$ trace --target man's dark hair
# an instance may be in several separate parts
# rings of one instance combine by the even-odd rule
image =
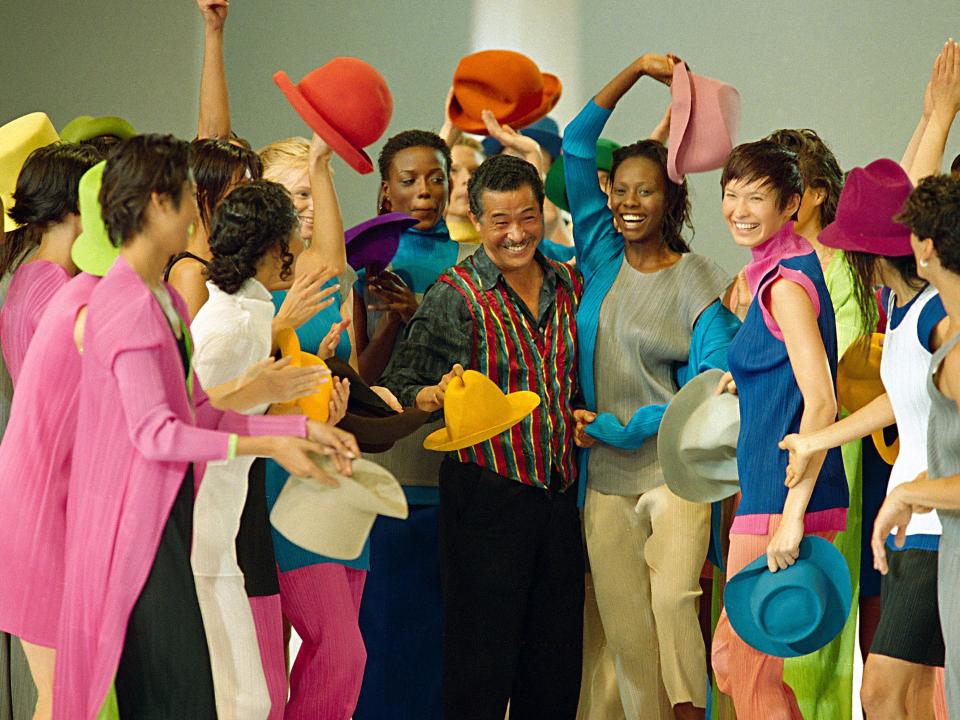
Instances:
[[[544,200],[543,182],[537,169],[527,161],[510,155],[500,154],[485,160],[472,175],[468,184],[470,210],[479,221],[483,214],[482,194],[487,191],[498,192],[507,192],[519,189],[524,186],[530,186],[542,213]]]
[[[906,226],[920,239],[931,239],[941,264],[946,270],[960,275],[960,178],[953,175],[941,175],[924,178],[909,196],[901,213],[893,219]]]
[[[730,181],[739,180],[746,183],[758,181],[763,185],[772,188],[778,195],[778,206],[781,211],[785,208],[793,195],[803,195],[803,182],[797,155],[776,142],[767,139],[739,145],[732,152],[724,165],[720,181],[721,192]]]
[[[180,206],[183,185],[190,177],[191,145],[170,135],[148,134],[135,136],[124,141],[115,149],[107,161],[103,176],[99,198],[104,222],[112,243],[118,247],[142,229],[145,211],[153,193],[169,196],[176,207]]]
[[[450,148],[440,136],[433,132],[421,130],[407,130],[390,137],[383,147],[378,157],[378,166],[382,182],[386,182],[389,178],[390,167],[395,156],[403,150],[415,147],[425,147],[440,152],[444,160],[444,173],[449,176],[452,162]]]

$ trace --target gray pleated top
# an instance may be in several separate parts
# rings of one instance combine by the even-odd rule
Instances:
[[[621,424],[626,424],[637,410],[645,405],[667,403],[678,390],[674,377],[677,365],[687,362],[694,323],[706,307],[719,298],[729,282],[729,275],[713,262],[694,253],[686,253],[671,267],[652,273],[639,272],[623,258],[618,275],[601,305],[594,359],[597,410],[614,414]],[[653,489],[664,482],[657,454],[657,439],[655,435],[646,440],[639,450],[624,450],[598,443],[591,451],[588,468],[590,489],[609,495],[638,495]]]
[[[928,477],[933,479],[960,474],[960,412],[955,401],[945,396],[936,385],[934,378],[947,354],[960,342],[960,333],[948,340],[933,354],[927,380],[927,387],[931,400],[931,405],[927,437]],[[944,529],[944,534],[951,533],[956,537],[960,536],[960,512],[937,510]]]

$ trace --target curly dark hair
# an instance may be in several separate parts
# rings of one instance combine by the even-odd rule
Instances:
[[[951,161],[951,173],[957,174],[960,173],[960,153]]]
[[[104,223],[112,243],[118,247],[142,230],[145,212],[153,193],[169,196],[176,208],[180,207],[184,185],[190,178],[191,145],[170,135],[147,134],[132,137],[124,141],[112,151],[104,170],[99,197]]]
[[[470,210],[478,220],[482,218],[484,211],[482,200],[482,194],[487,191],[498,192],[506,192],[516,190],[526,185],[530,187],[542,213],[545,193],[542,180],[538,171],[533,165],[523,159],[508,155],[500,154],[486,159],[473,174],[468,183],[468,193]]]
[[[83,174],[102,159],[101,154],[92,147],[70,143],[55,143],[34,150],[27,158],[18,175],[13,196],[14,205],[6,213],[21,226],[7,234],[0,256],[0,276],[16,268],[28,253],[38,245],[47,227],[62,220],[70,213],[78,213],[78,185]]]
[[[894,218],[898,222],[908,227],[914,235],[921,239],[931,239],[941,264],[946,270],[960,275],[960,177],[953,175],[941,175],[923,178],[908,198],[901,213]]]
[[[796,154],[799,162],[800,171],[805,188],[816,188],[824,190],[825,198],[819,209],[821,227],[825,227],[834,221],[837,207],[844,180],[844,175],[834,154],[816,132],[810,129],[779,129],[765,139],[776,143]]]
[[[684,225],[692,231],[691,208],[686,179],[680,184],[672,182],[667,173],[667,148],[657,140],[645,139],[617,149],[613,153],[613,160],[608,180],[608,187],[612,188],[618,168],[624,162],[632,158],[643,158],[649,160],[658,166],[665,185],[665,203],[664,214],[661,229],[661,242],[672,251],[681,254],[690,252],[690,247],[683,235]]]
[[[229,294],[236,293],[246,280],[255,276],[258,264],[268,252],[278,249],[281,260],[280,278],[286,280],[292,273],[294,257],[289,248],[289,236],[298,225],[298,217],[290,196],[282,185],[267,180],[260,180],[236,187],[223,200],[215,213],[209,239],[209,247],[213,257],[206,267],[206,275],[217,287]]]
[[[249,148],[249,144],[245,147],[226,140],[216,139],[199,139],[192,142],[194,153],[192,167],[197,187],[197,200],[201,223],[209,231],[214,213],[217,207],[232,186],[245,176],[254,181],[262,178],[262,163],[258,154]]]
[[[444,160],[446,176],[449,176],[452,162],[450,148],[440,136],[433,132],[421,130],[406,130],[389,138],[378,155],[378,166],[382,182],[386,182],[389,178],[389,172],[391,164],[396,154],[403,150],[414,147],[426,147],[440,152]]]
[[[720,184],[722,193],[730,181],[741,180],[747,183],[758,181],[774,190],[778,195],[778,206],[781,211],[785,209],[793,195],[802,196],[804,187],[797,154],[768,139],[742,144],[734,148],[727,160],[721,173]]]

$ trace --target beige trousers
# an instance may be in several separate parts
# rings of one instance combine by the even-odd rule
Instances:
[[[583,661],[580,698],[578,707],[577,720],[625,720],[616,680],[616,674],[613,657],[607,644],[597,605],[591,573],[586,573],[585,581]]]
[[[706,704],[706,667],[705,648],[698,620],[699,579],[709,543],[710,506],[683,501],[662,485],[639,496],[606,495],[588,489],[584,513],[584,525],[598,608],[609,648],[613,656],[621,700],[627,720],[673,720],[672,706],[689,702],[702,709]]]

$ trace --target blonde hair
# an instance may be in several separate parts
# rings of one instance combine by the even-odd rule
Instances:
[[[485,152],[483,146],[479,141],[472,137],[464,135],[462,135],[453,143],[453,147],[460,146],[465,146],[485,156]]]
[[[285,171],[291,168],[306,168],[308,163],[310,144],[306,138],[300,137],[292,137],[274,142],[262,148],[258,152],[263,165],[263,179],[275,181]]]

